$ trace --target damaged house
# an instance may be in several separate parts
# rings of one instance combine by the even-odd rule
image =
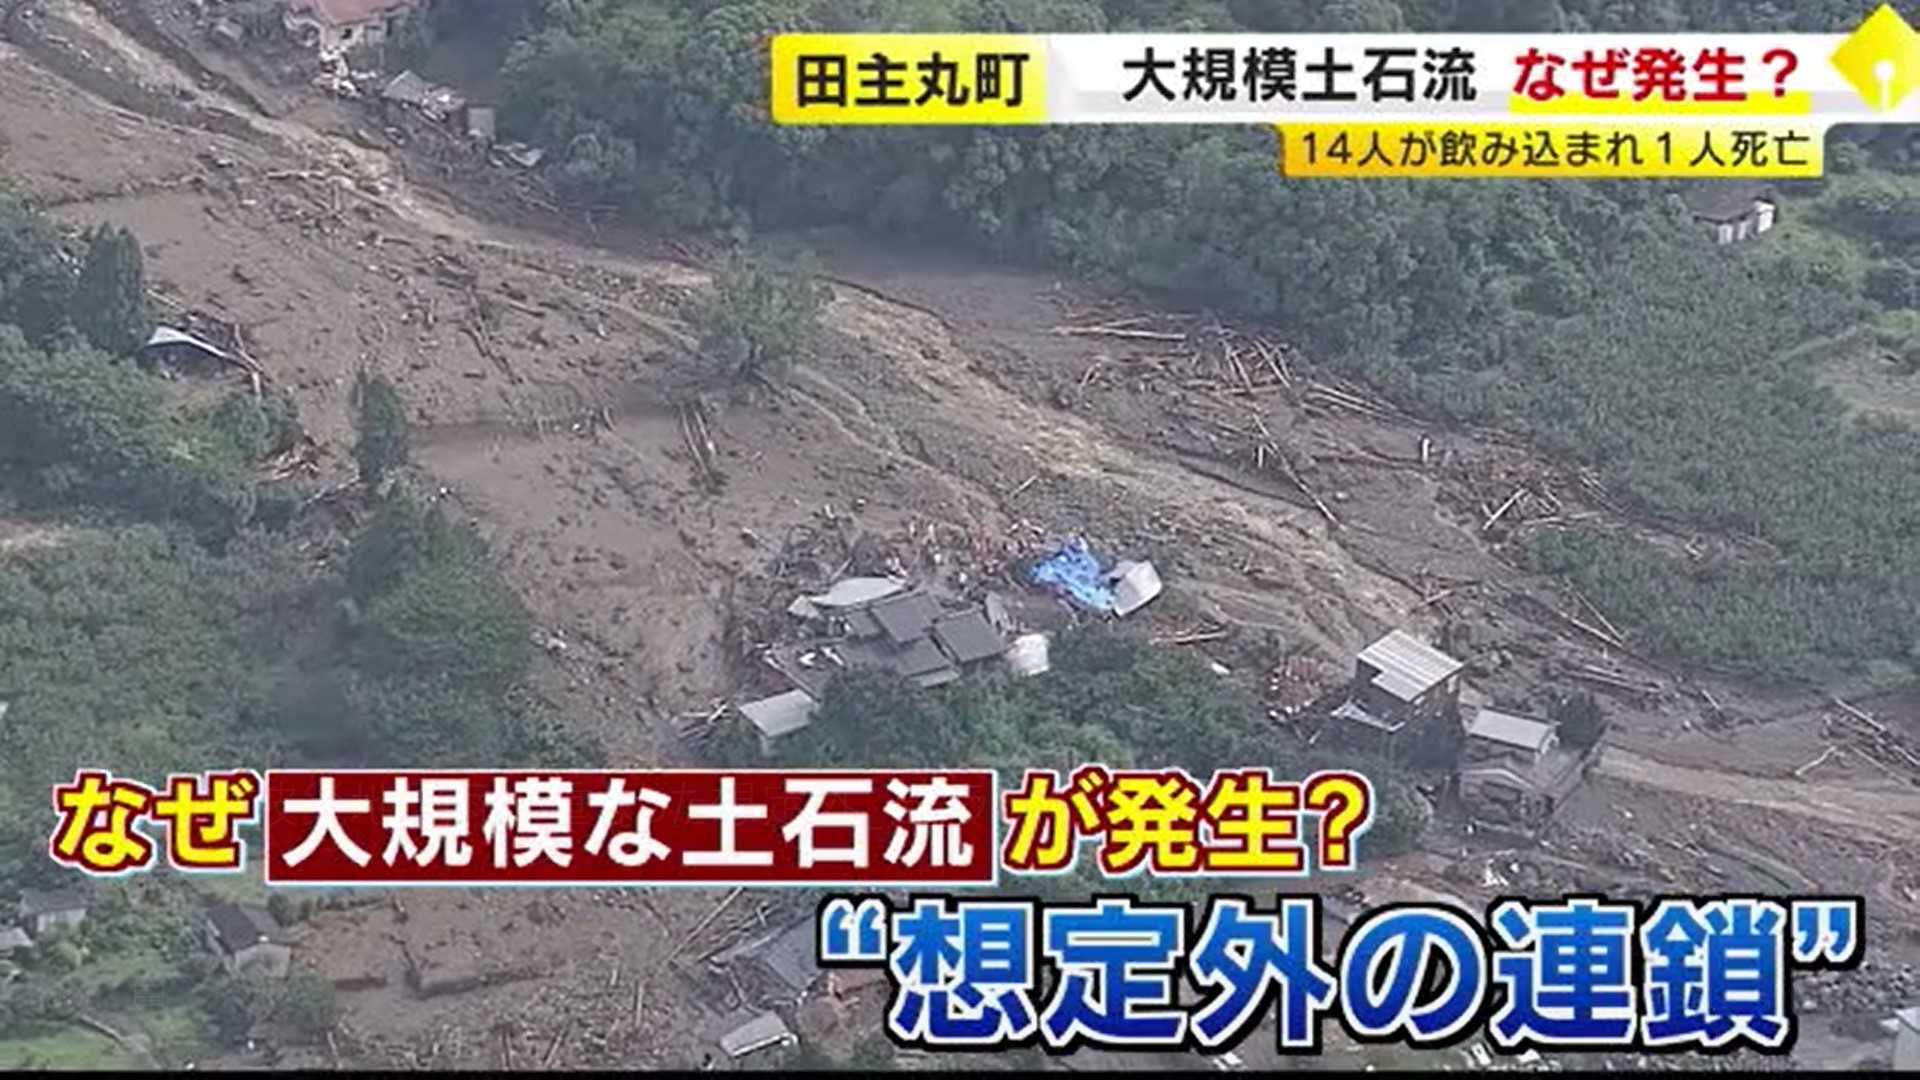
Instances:
[[[1578,754],[1561,744],[1555,722],[1480,707],[1467,723],[1457,781],[1460,799],[1474,817],[1501,825],[1535,827],[1548,822],[1580,782],[1591,754]]]
[[[815,632],[810,641],[774,647],[765,660],[790,680],[794,689],[738,706],[759,735],[763,753],[771,754],[777,741],[807,726],[831,679],[848,670],[887,670],[922,688],[942,685],[1007,656],[1013,627],[1003,605],[994,596],[977,606],[950,610],[931,593],[894,578],[853,578],[841,580],[823,595],[798,598],[788,611],[810,622]]]
[[[282,19],[288,32],[323,55],[335,55],[353,49],[380,45],[397,33],[401,23],[422,5],[422,0],[287,0]]]
[[[1370,645],[1357,656],[1354,675],[1345,700],[1330,713],[1361,740],[1390,752],[1410,725],[1458,722],[1462,663],[1404,631],[1395,629]]]
[[[470,120],[470,107],[464,95],[453,88],[429,82],[414,72],[406,70],[387,82],[380,94],[383,110],[389,123],[405,123],[409,117],[417,115],[436,125],[465,124]],[[488,122],[490,126],[492,113],[488,110]]]
[[[136,357],[141,364],[170,376],[205,373],[229,365],[241,366],[241,362],[229,351],[196,334],[162,325],[155,328],[147,342],[138,349]]]

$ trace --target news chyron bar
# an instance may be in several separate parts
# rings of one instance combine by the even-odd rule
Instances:
[[[268,886],[722,888],[722,907],[747,888],[807,888],[816,918],[765,933],[802,946],[824,994],[851,1011],[865,987],[875,1021],[897,1046],[946,1053],[1037,1047],[1047,1051],[1188,1052],[1235,1063],[1253,1046],[1278,1055],[1318,1055],[1335,1029],[1351,1042],[1433,1050],[1463,1042],[1522,1061],[1569,1050],[1633,1053],[1788,1052],[1800,1032],[1793,985],[1857,967],[1865,951],[1864,899],[1829,895],[1518,896],[1495,887],[1484,904],[1429,888],[1371,902],[1352,883],[1377,834],[1406,825],[1407,798],[1385,799],[1366,775],[1336,770],[1289,777],[1257,765],[1197,776],[1178,769],[1120,769],[1093,762],[1067,772],[1031,768],[1003,792],[998,772],[978,769],[442,770],[242,770],[171,776],[154,785],[92,769],[53,790],[48,855],[64,869],[102,878],[168,868],[184,874],[239,873],[256,859]],[[1592,752],[1559,747],[1509,716],[1541,761],[1579,771]],[[792,1034],[776,1010],[754,1030]]]
[[[770,42],[771,113],[776,124],[872,125],[1205,124],[1272,125],[1277,133],[1277,169],[1287,177],[1644,177],[1803,178],[1823,175],[1825,134],[1835,125],[1920,123],[1920,35],[1893,6],[1875,8],[1850,34],[1602,34],[778,34]]]

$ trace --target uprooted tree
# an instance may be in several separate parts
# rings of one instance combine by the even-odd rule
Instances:
[[[784,375],[817,332],[830,291],[805,266],[780,260],[763,253],[739,251],[731,254],[714,276],[712,290],[698,302],[692,315],[702,350],[710,360],[725,367],[734,377],[746,380],[774,381]]]

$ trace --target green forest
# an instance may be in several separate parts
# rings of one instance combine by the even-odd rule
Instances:
[[[1614,495],[1647,517],[1767,543],[1765,561],[1687,563],[1605,532],[1554,534],[1527,554],[1541,568],[1564,574],[1647,647],[1695,663],[1776,678],[1816,678],[1868,670],[1896,679],[1911,672],[1920,588],[1920,443],[1910,428],[1855,422],[1814,376],[1819,342],[1845,341],[1912,370],[1920,358],[1913,307],[1920,294],[1920,157],[1908,128],[1835,133],[1827,179],[1784,183],[1783,225],[1764,243],[1715,249],[1685,217],[1681,185],[1647,181],[1287,181],[1273,175],[1271,132],[1219,127],[777,129],[766,121],[764,35],[776,30],[1364,30],[1849,29],[1865,9],[1851,0],[1796,3],[1723,0],[941,0],[558,0],[543,4],[464,0],[441,5],[440,32],[484,36],[503,55],[505,132],[549,148],[554,176],[575,197],[618,206],[649,226],[739,235],[853,225],[880,237],[946,241],[1017,263],[1053,266],[1275,325],[1324,361],[1441,420],[1495,425],[1530,434],[1542,447],[1597,466]]]
[[[258,464],[299,437],[298,417],[287,399],[242,389],[208,402],[129,359],[151,328],[138,241],[123,231],[101,230],[70,240],[16,201],[0,198],[0,704],[0,904],[24,887],[61,884],[69,877],[46,858],[51,788],[85,765],[156,784],[170,771],[300,764],[484,764],[592,759],[541,712],[524,687],[530,647],[528,618],[468,530],[383,479],[406,466],[405,414],[391,386],[371,378],[360,387],[363,528],[354,529],[341,556],[319,565],[308,541],[334,527],[307,528],[315,494],[296,483],[267,480]],[[35,942],[19,981],[0,980],[0,1067],[115,1063],[114,1047],[68,1027],[75,1017],[129,1011],[168,1030],[150,1033],[157,1063],[209,1036],[243,1040],[254,1021],[324,1017],[326,984],[297,979],[268,993],[240,993],[216,979],[195,936],[199,898],[165,874],[103,887],[79,933]]]

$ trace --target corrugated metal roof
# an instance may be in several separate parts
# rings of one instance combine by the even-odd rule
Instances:
[[[738,709],[766,738],[776,738],[807,727],[817,706],[812,697],[802,690],[794,689],[766,698],[738,705]]]
[[[904,644],[898,650],[885,654],[885,662],[902,676],[910,678],[929,675],[946,670],[951,670],[951,663],[930,638],[921,637]]]
[[[419,75],[411,71],[404,71],[390,80],[382,90],[382,97],[387,100],[416,105],[425,103],[435,88]]]
[[[186,345],[197,349],[223,360],[228,359],[228,355],[225,351],[197,336],[164,325],[156,327],[142,349],[174,345]]]
[[[1546,747],[1554,734],[1554,725],[1544,721],[1510,714],[1483,707],[1474,714],[1468,728],[1468,736],[1538,753]]]
[[[807,598],[818,608],[847,608],[874,603],[904,591],[908,583],[899,579],[887,577],[853,577],[837,580],[825,593]]]
[[[772,1045],[792,1041],[794,1036],[777,1014],[771,1011],[766,1011],[722,1036],[719,1041],[722,1048],[729,1056],[737,1058]]]
[[[1359,660],[1377,670],[1379,674],[1373,679],[1373,684],[1403,701],[1412,701],[1461,670],[1464,665],[1404,631],[1395,629],[1366,648],[1359,656]]]
[[[983,612],[969,611],[943,615],[933,626],[933,637],[960,664],[968,664],[998,656],[1005,651],[1006,645],[999,633]]]
[[[237,905],[228,904],[215,907],[206,913],[222,949],[231,954],[269,940],[270,936],[267,930],[260,926],[252,915]]]
[[[903,645],[928,632],[933,623],[942,613],[937,602],[925,592],[913,592],[902,595],[894,596],[875,604],[869,610],[889,637],[895,642]]]

